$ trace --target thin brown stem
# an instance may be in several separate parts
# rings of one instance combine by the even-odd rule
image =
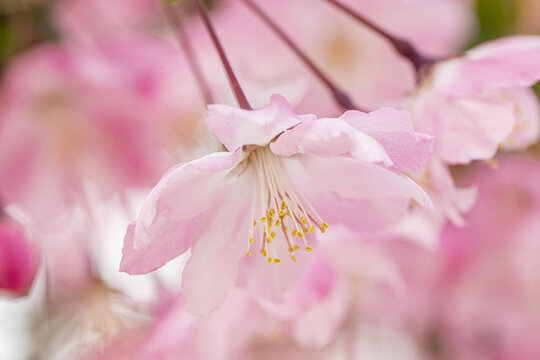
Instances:
[[[408,41],[392,35],[375,24],[361,14],[344,4],[336,0],[325,0],[328,2],[360,22],[373,31],[377,33],[389,41],[397,52],[403,57],[409,60],[414,67],[418,75],[422,67],[434,64],[437,60],[423,55]]]
[[[205,25],[213,43],[219,55],[221,61],[225,69],[230,84],[239,105],[243,109],[250,110],[252,109],[241,87],[237,78],[227,57],[210,19],[207,9],[201,0],[192,0],[199,14]]]
[[[168,5],[163,3],[163,8],[166,19],[170,26],[174,31],[181,48],[185,54],[190,68],[196,81],[202,96],[206,104],[210,104],[214,103],[213,97],[208,83],[205,78],[188,35],[183,25],[183,20],[178,8],[175,4]]]
[[[281,28],[256,4],[251,0],[243,0],[246,5],[288,46],[329,90],[337,103],[343,108],[348,110],[352,109],[356,110],[360,110],[359,106],[354,105],[349,96],[330,80],[326,74],[316,66],[313,62]]]

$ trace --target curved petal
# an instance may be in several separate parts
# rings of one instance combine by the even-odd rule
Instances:
[[[151,192],[140,213],[137,222],[130,225],[124,239],[123,255],[120,270],[132,274],[140,274],[155,270],[167,262],[185,252],[192,244],[199,232],[202,216],[214,200],[215,195],[221,191],[225,180],[231,168],[235,166],[241,158],[242,153],[240,151],[233,153],[215,153],[192,162],[179,165],[171,169]]]
[[[216,190],[233,167],[241,160],[242,151],[237,151],[233,153],[226,152],[214,153],[194,161],[178,165],[169,170],[152,190],[147,198],[138,218],[135,233],[135,246],[139,247],[150,242],[155,230],[161,228],[165,222],[184,220],[192,218],[206,209],[211,201]]]
[[[473,160],[489,159],[494,156],[499,146],[511,132],[515,122],[513,104],[509,102],[502,102],[462,99],[451,99],[445,98],[433,91],[426,90],[416,96],[412,105],[412,111],[415,128],[436,137],[435,154],[444,161],[451,164],[466,164]]]
[[[270,104],[264,107],[254,110],[246,110],[235,107],[224,105],[212,105],[208,106],[208,114],[207,121],[210,129],[229,151],[234,151],[245,145],[258,145],[263,146],[268,144],[271,140],[284,131],[300,123],[305,119],[315,118],[311,115],[301,116],[297,116],[285,98],[279,95],[273,95],[270,100]]]
[[[182,254],[191,246],[200,224],[200,216],[198,215],[193,218],[185,221],[171,221],[165,222],[152,233],[152,241],[145,246],[139,247],[135,247],[136,231],[136,223],[131,223],[128,227],[124,240],[122,252],[122,257],[120,265],[120,271],[135,275],[147,273],[155,270]]]
[[[292,158],[286,158],[283,162],[292,175],[293,181],[304,184],[299,188],[304,189],[311,182],[323,192],[331,192],[345,199],[398,198],[412,199],[423,205],[429,205],[430,201],[426,194],[419,186],[406,176],[379,165],[362,162],[353,159],[339,157],[325,158],[303,155],[299,155]]]
[[[183,271],[181,288],[184,296],[186,309],[192,313],[206,314],[224,302],[228,291],[235,283],[238,271],[238,263],[245,254],[245,247],[248,240],[248,231],[251,220],[247,215],[255,187],[248,176],[228,180],[223,189],[215,195],[215,204],[204,216],[203,222],[209,226],[202,227],[198,240],[192,248],[192,253]]]
[[[390,166],[392,162],[382,146],[375,139],[356,129],[345,121],[338,119],[326,118],[322,118],[303,122],[303,123],[285,132],[278,137],[275,142],[270,144],[270,148],[275,154],[283,156],[291,156],[297,153],[301,153],[326,157],[339,156],[349,156],[362,161],[371,162],[379,162]]]
[[[478,94],[487,88],[530,87],[540,80],[540,36],[513,36],[489,42],[472,49],[467,53],[465,57],[451,60],[442,63],[436,69],[434,80],[434,85],[437,90],[447,95],[464,97]]]
[[[384,167],[372,164],[360,162],[349,158],[318,158],[310,156],[298,156],[294,158],[284,159],[284,163],[292,178],[300,190],[307,198],[320,215],[331,227],[333,223],[341,223],[354,230],[364,233],[377,233],[394,225],[406,215],[412,200],[431,208],[431,203],[427,195],[420,187],[407,177]]]
[[[383,147],[397,169],[401,171],[409,171],[416,172],[424,168],[430,157],[434,149],[435,143],[435,138],[429,135],[415,132],[412,124],[410,114],[404,110],[398,110],[391,108],[382,108],[370,113],[364,113],[357,111],[347,111],[340,118],[344,120],[350,125],[377,140]]]

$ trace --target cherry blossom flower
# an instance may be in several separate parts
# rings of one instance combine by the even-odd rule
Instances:
[[[464,164],[474,160],[493,158],[499,147],[507,141],[514,148],[525,148],[538,138],[540,118],[537,101],[528,88],[536,83],[540,78],[540,36],[515,36],[492,41],[473,48],[463,56],[439,62],[435,65],[413,97],[409,108],[412,114],[415,129],[438,137],[434,154],[447,164]]]
[[[266,288],[283,290],[295,276],[294,262],[303,256],[296,251],[303,248],[309,253],[313,248],[315,230],[324,233],[332,223],[343,223],[362,232],[380,232],[407,214],[411,199],[428,207],[430,202],[423,190],[399,171],[421,169],[429,157],[433,144],[433,138],[413,132],[407,112],[386,108],[368,114],[351,110],[338,119],[318,118],[312,115],[295,115],[284,97],[273,95],[270,105],[254,111],[243,110],[223,105],[209,106],[208,125],[229,152],[214,153],[194,161],[178,165],[167,172],[150,194],[136,222],[129,226],[124,242],[121,270],[133,274],[145,273],[156,269],[191,248],[191,256],[183,273],[182,289],[186,299],[186,307],[192,311],[205,313],[223,301],[227,290],[236,281],[239,260],[247,268],[244,273],[255,279],[259,271],[268,271],[262,262],[280,264],[264,284]],[[263,259],[251,257],[256,253],[262,254]],[[288,256],[293,261],[282,263]],[[282,271],[280,278],[273,276]]]

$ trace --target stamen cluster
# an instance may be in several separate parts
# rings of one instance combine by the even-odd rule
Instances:
[[[285,241],[292,261],[296,262],[294,251],[300,249],[302,245],[305,251],[311,252],[312,248],[308,243],[306,235],[315,231],[316,226],[323,234],[329,226],[321,218],[303,194],[295,186],[284,169],[280,157],[272,153],[268,147],[257,147],[249,155],[247,162],[257,180],[257,190],[251,206],[251,218],[246,256],[251,256],[251,246],[255,241],[255,237],[259,238],[261,243],[260,254],[267,258],[268,263],[280,263],[274,239]]]

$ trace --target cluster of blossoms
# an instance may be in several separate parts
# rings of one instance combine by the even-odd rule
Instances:
[[[540,356],[539,275],[540,160],[536,147],[540,134],[540,103],[532,88],[540,79],[540,36],[517,35],[486,42],[460,54],[474,27],[470,0],[379,0],[271,1],[241,0],[161,2],[153,0],[65,0],[54,5],[53,18],[61,38],[56,44],[40,45],[14,60],[3,76],[0,97],[0,294],[11,307],[14,297],[28,299],[27,353],[0,351],[0,357],[97,360],[148,359],[380,359],[535,359]]]

